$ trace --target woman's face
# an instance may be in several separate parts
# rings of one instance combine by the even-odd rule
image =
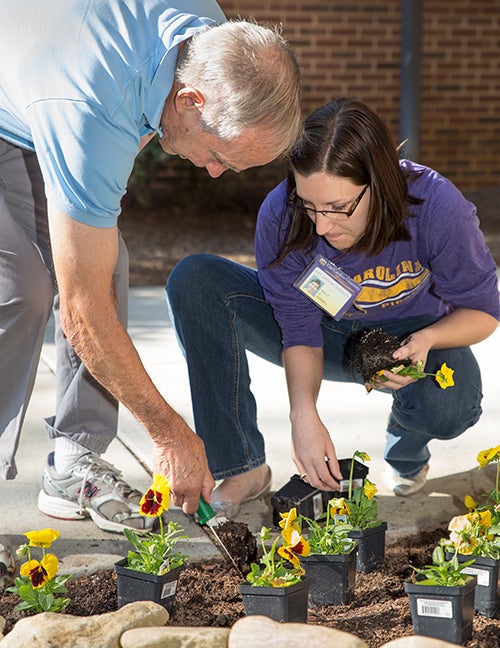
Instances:
[[[357,242],[364,232],[367,224],[368,212],[370,200],[370,189],[353,183],[350,179],[326,174],[321,172],[313,174],[307,177],[295,173],[297,199],[308,211],[308,215],[315,224],[317,234],[325,238],[332,247],[339,250],[347,250]],[[356,206],[349,218],[341,214],[330,213],[324,214],[323,211],[349,212]],[[356,200],[362,195],[359,203],[355,206]]]

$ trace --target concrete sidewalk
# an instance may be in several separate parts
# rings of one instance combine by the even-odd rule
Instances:
[[[483,371],[484,413],[478,424],[454,441],[431,443],[432,457],[428,483],[423,491],[409,498],[397,498],[385,489],[382,483],[384,434],[391,397],[375,392],[367,394],[362,386],[324,383],[320,397],[319,408],[334,436],[338,457],[349,457],[354,450],[363,450],[371,456],[369,477],[379,488],[379,516],[388,522],[387,542],[391,544],[422,529],[444,524],[454,515],[464,512],[463,497],[467,494],[478,496],[493,489],[495,471],[493,466],[478,471],[476,456],[480,450],[500,444],[498,382],[497,366],[500,355],[500,330],[487,340],[475,346],[474,351]],[[49,325],[35,388],[26,419],[17,458],[19,476],[11,482],[0,481],[0,540],[15,548],[24,540],[23,532],[48,526],[59,530],[61,535],[52,549],[62,561],[62,571],[79,574],[111,567],[116,560],[126,554],[129,546],[122,535],[103,532],[90,520],[74,522],[48,518],[38,511],[36,502],[46,458],[53,445],[45,433],[42,420],[54,411],[55,396],[53,331]],[[168,316],[162,287],[131,289],[129,330],[144,363],[156,385],[174,408],[192,425],[192,418],[187,370]],[[290,456],[288,405],[284,371],[250,355],[252,386],[259,408],[259,424],[266,441],[268,461],[273,471],[273,492],[282,487],[296,471]],[[144,491],[150,484],[151,440],[127,410],[121,409],[119,435],[104,457],[122,470],[126,481]],[[170,514],[185,530],[191,539],[180,547],[195,560],[221,557],[201,528],[178,509],[172,508]],[[272,508],[268,499],[243,506],[238,518],[256,532],[263,525],[272,526]]]

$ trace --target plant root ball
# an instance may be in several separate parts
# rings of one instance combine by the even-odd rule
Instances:
[[[375,328],[364,333],[361,338],[356,349],[354,362],[356,368],[362,376],[365,383],[369,383],[372,378],[381,370],[389,370],[394,367],[402,365],[406,366],[412,363],[409,359],[401,360],[395,360],[392,355],[401,345],[400,341],[395,337],[388,334],[380,328]]]

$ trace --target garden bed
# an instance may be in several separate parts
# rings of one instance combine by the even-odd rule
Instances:
[[[376,648],[394,639],[413,635],[408,598],[404,591],[403,583],[411,574],[410,564],[418,567],[430,563],[432,550],[439,540],[447,534],[445,529],[437,529],[393,546],[387,547],[385,564],[378,570],[368,574],[357,573],[354,600],[351,604],[343,606],[326,606],[310,609],[308,622],[345,631],[364,639],[371,648]],[[241,577],[229,563],[192,563],[181,573],[178,591],[169,625],[180,626],[209,626],[230,627],[238,619],[244,615],[241,597],[237,591]],[[85,578],[70,580],[68,586],[71,603],[66,613],[84,616],[117,610],[116,577],[112,571],[101,571]],[[500,644],[500,621],[475,614],[473,639],[465,645],[469,648],[491,648]],[[7,621],[5,632],[9,631],[20,615],[11,611],[18,601],[16,596],[4,592],[0,597],[0,613]]]

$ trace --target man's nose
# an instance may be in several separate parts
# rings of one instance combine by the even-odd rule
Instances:
[[[221,176],[225,172],[228,170],[226,166],[218,162],[214,161],[206,164],[205,166],[211,178],[217,178]]]

